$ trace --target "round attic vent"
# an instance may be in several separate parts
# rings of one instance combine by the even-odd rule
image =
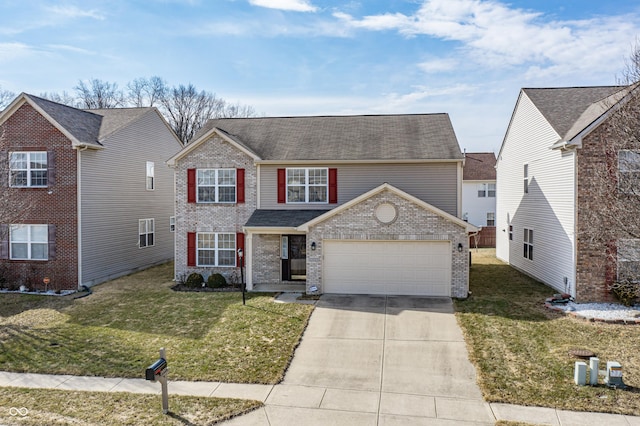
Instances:
[[[377,219],[382,223],[387,224],[391,223],[395,221],[397,217],[397,209],[393,204],[389,203],[382,203],[375,208],[375,215]]]

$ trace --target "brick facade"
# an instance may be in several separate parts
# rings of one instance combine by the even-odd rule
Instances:
[[[26,102],[0,126],[0,152],[2,165],[0,183],[7,205],[21,207],[18,217],[10,207],[0,211],[0,220],[3,224],[20,223],[55,225],[55,257],[47,261],[16,261],[5,259],[0,260],[0,272],[5,275],[8,284],[15,286],[25,285],[31,289],[44,289],[43,279],[48,276],[51,281],[47,289],[77,289],[78,260],[77,229],[77,176],[76,169],[77,153],[72,147],[70,140]],[[54,153],[55,182],[46,188],[9,188],[8,153],[16,150],[29,151],[46,151]]]
[[[253,265],[252,272],[254,284],[277,284],[281,282],[281,258],[280,235],[266,234],[257,234],[253,236]]]
[[[257,182],[256,169],[251,158],[217,135],[203,143],[182,159],[175,165],[176,213],[176,223],[175,242],[176,246],[175,261],[175,273],[177,278],[196,272],[200,273],[206,278],[213,273],[220,273],[226,277],[228,281],[237,280],[237,267],[187,267],[187,232],[222,232],[239,233],[257,206]],[[215,204],[191,203],[187,202],[187,170],[194,168],[245,168],[245,203]]]
[[[617,140],[608,121],[605,121],[583,139],[582,148],[577,150],[577,224],[576,299],[581,302],[596,301],[616,301],[615,296],[608,290],[616,279],[616,239],[623,237],[615,224],[601,223],[602,217],[595,209],[608,209],[617,198],[618,149],[632,147]]]
[[[383,191],[342,212],[333,216],[311,228],[307,238],[307,291],[310,292],[311,287],[317,287],[319,293],[322,293],[322,239],[357,240],[401,240],[424,241],[450,241],[452,261],[451,270],[451,297],[465,298],[468,294],[468,239],[465,228],[450,221],[405,199],[390,191]],[[396,206],[398,213],[397,219],[389,224],[383,224],[375,218],[375,207],[384,202],[388,202]],[[316,250],[312,251],[309,246],[312,242],[316,242]],[[457,249],[459,243],[464,248],[460,253]]]

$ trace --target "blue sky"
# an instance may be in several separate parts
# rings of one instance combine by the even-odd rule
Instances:
[[[117,83],[120,87],[137,77],[161,76],[170,84],[191,83],[226,100],[254,106],[259,113],[267,116],[423,113],[449,112],[461,147],[471,151],[498,151],[520,88],[616,84],[640,32],[640,5],[637,1],[551,0],[508,1],[486,0],[388,0],[384,1],[284,0],[3,0],[0,10],[0,88],[18,93],[71,92],[80,79],[96,78]]]

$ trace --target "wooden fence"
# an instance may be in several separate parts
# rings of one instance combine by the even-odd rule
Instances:
[[[496,244],[496,226],[484,226],[478,234],[470,238],[470,248],[476,248],[474,247],[483,248],[495,248]]]

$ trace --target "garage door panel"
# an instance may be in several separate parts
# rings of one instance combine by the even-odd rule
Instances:
[[[450,242],[446,241],[326,241],[323,243],[324,259],[323,280],[324,292],[331,293],[424,295],[431,296],[450,296],[451,258]]]

